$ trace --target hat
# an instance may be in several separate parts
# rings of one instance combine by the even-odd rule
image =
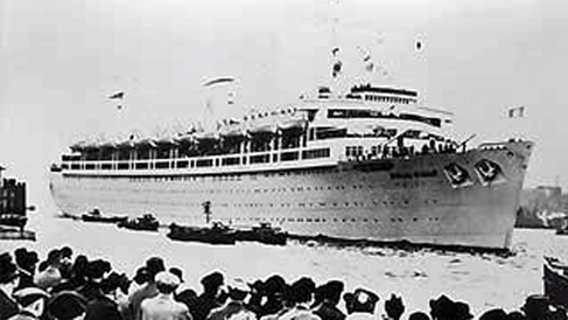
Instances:
[[[136,283],[141,284],[147,282],[149,278],[149,275],[147,271],[146,267],[142,266],[144,267],[139,267],[136,271],[136,273],[133,279]]]
[[[176,267],[171,267],[168,271],[178,277],[181,283],[183,283],[184,282],[183,277],[183,272],[180,268]]]
[[[485,312],[480,316],[479,320],[507,320],[507,313],[502,309],[492,309]]]
[[[12,262],[12,258],[10,254],[6,252],[7,253],[0,254],[0,284],[7,283],[12,281],[17,278],[19,274],[17,270],[17,266]]]
[[[165,267],[163,259],[158,257],[152,257],[147,260],[145,265],[150,279],[152,279],[159,273],[166,270]]]
[[[101,282],[101,289],[104,293],[108,293],[112,292],[117,289],[120,285],[121,274],[120,276],[117,272],[112,272],[108,277],[104,278]]]
[[[158,286],[161,285],[176,287],[180,285],[180,281],[178,277],[175,275],[171,273],[166,271],[161,271],[163,272],[158,273],[155,278],[155,281]]]
[[[251,291],[261,292],[260,293],[264,292],[264,287],[265,285],[263,281],[261,280],[256,280],[252,283],[247,283],[248,287],[252,290]]]
[[[27,251],[27,249],[25,248],[20,248],[16,250],[15,250],[14,254],[16,263],[19,267],[25,270],[30,271],[37,262],[39,262],[38,255],[36,252],[31,251]]]
[[[310,301],[311,297],[315,290],[315,283],[311,278],[303,277],[298,280],[292,284],[291,290],[292,296],[297,300],[295,301],[300,303]]]
[[[549,310],[549,300],[547,296],[542,295],[538,294],[534,294],[526,298],[525,303],[521,308],[527,316],[534,315],[538,317],[546,314]]]
[[[338,302],[344,289],[344,285],[343,282],[336,280],[332,280],[317,288],[316,291],[316,295],[318,296],[318,300],[322,301],[326,300],[334,302]]]
[[[73,254],[73,250],[68,246],[64,246],[60,251],[60,254],[62,258],[71,258]]]
[[[409,316],[408,320],[430,320],[430,317],[426,314],[422,312],[414,312]]]
[[[525,315],[518,311],[512,311],[514,312],[510,312],[507,316],[507,319],[510,320],[526,320],[526,319]]]
[[[47,299],[51,296],[48,293],[41,289],[36,287],[28,287],[20,289],[14,292],[13,295],[16,301],[21,305],[25,307],[42,298]]]
[[[216,271],[202,278],[201,283],[205,288],[210,288],[215,289],[223,285],[224,281],[224,277],[221,273]]]
[[[53,296],[47,305],[47,309],[49,314],[57,319],[62,320],[72,319],[77,317],[85,312],[86,308],[86,301],[84,297],[72,291],[62,291]]]
[[[239,279],[233,279],[227,284],[229,297],[236,300],[243,300],[245,299],[247,295],[251,290],[247,284],[243,279],[237,278]]]
[[[284,279],[279,275],[272,275],[265,281],[264,286],[264,292],[268,295],[279,293],[283,293],[286,291],[287,285]]]
[[[353,293],[346,293],[343,297],[344,301],[345,299],[346,308],[349,314],[358,312],[374,314],[376,303],[380,300],[378,296],[374,293],[365,289],[359,288]]]
[[[85,271],[85,275],[87,278],[94,279],[99,279],[103,278],[104,274],[111,271],[111,266],[109,262],[99,259],[98,260],[90,261],[87,265]]]
[[[470,309],[469,305],[463,302],[455,302],[454,307],[456,312],[455,317],[455,319],[461,319],[466,320],[473,319],[474,316],[470,313]]]

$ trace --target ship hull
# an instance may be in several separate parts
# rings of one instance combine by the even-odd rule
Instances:
[[[318,167],[208,175],[176,175],[175,170],[156,173],[144,176],[111,176],[52,171],[50,188],[54,201],[65,215],[79,215],[96,207],[106,214],[125,214],[133,217],[152,212],[161,223],[173,222],[201,226],[205,221],[202,205],[206,200],[211,202],[211,219],[237,225],[256,225],[262,222],[268,222],[291,234],[310,236],[322,235],[342,239],[362,239],[376,241],[409,241],[413,243],[503,249],[510,247],[520,192],[532,146],[531,142],[510,142],[496,148],[475,149],[462,153],[444,153],[419,155],[406,159],[384,159],[344,162]],[[485,182],[476,171],[475,164],[483,159],[499,164],[502,171],[501,179]],[[457,186],[451,183],[446,173],[447,164],[457,164],[468,172],[469,182]]]

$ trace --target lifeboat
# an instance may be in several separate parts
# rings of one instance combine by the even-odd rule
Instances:
[[[169,226],[170,231],[166,236],[172,240],[181,241],[189,241],[206,243],[211,244],[235,244],[236,242],[235,231],[219,223],[213,223],[212,227],[208,228],[191,227],[187,226],[181,226],[174,223]]]
[[[122,228],[140,231],[158,231],[159,226],[159,222],[153,215],[149,214],[144,214],[143,216],[135,219],[123,221],[118,222],[117,227]]]
[[[236,230],[236,241],[250,241],[257,242],[265,244],[274,245],[285,245],[287,241],[287,235],[284,231],[283,233],[280,228],[274,228],[268,223],[261,223],[260,226],[255,226],[250,229],[246,230]]]
[[[81,216],[82,221],[87,222],[91,222],[112,223],[118,223],[122,221],[125,221],[129,218],[126,216],[103,216],[100,211],[100,210],[96,208]]]

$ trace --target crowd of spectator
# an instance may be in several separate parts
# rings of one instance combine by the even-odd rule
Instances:
[[[110,262],[102,259],[91,260],[84,255],[75,255],[71,248],[52,249],[41,263],[37,253],[23,248],[0,254],[0,320],[29,320],[38,319],[69,320],[76,319],[97,320],[325,320],[357,320],[361,319],[392,320],[469,320],[474,318],[467,303],[453,300],[444,295],[429,301],[430,310],[408,312],[401,296],[392,295],[381,305],[379,295],[361,287],[351,292],[345,292],[344,282],[333,280],[317,285],[310,277],[302,277],[288,284],[282,276],[273,275],[266,279],[247,282],[241,279],[226,279],[222,273],[215,271],[203,277],[200,281],[202,288],[199,293],[185,284],[183,270],[174,266],[168,266],[161,257],[150,257],[131,278],[114,271]],[[552,307],[545,295],[528,296],[522,310],[507,313],[502,309],[490,309],[476,319],[485,320],[513,319],[544,320],[567,319],[565,310],[561,307]]]

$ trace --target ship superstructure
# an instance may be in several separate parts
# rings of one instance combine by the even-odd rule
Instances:
[[[84,142],[74,144],[57,165],[52,166],[50,189],[55,201],[64,214],[77,215],[97,207],[104,212],[134,216],[150,211],[161,221],[200,225],[205,221],[201,205],[209,200],[213,219],[230,224],[257,224],[269,222],[292,234],[329,236],[338,238],[389,241],[406,240],[417,243],[495,248],[505,248],[510,245],[519,196],[533,143],[522,141],[484,144],[472,149],[452,139],[453,114],[445,111],[420,106],[417,91],[367,84],[352,86],[346,93],[336,93],[327,87],[320,87],[314,95],[286,108],[220,121],[214,130],[185,132],[168,138],[130,137],[122,141]]]

